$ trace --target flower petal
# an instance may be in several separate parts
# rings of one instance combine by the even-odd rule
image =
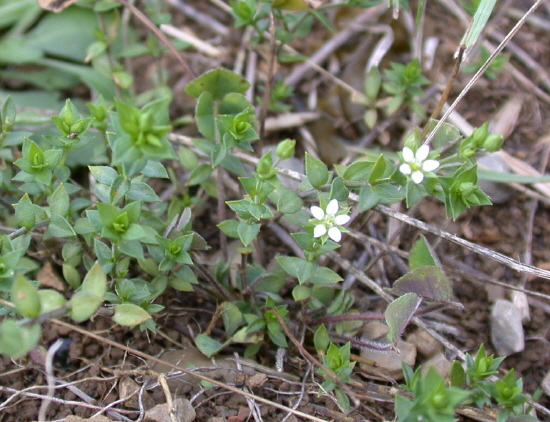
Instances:
[[[426,172],[430,172],[435,170],[439,167],[440,163],[436,160],[425,160],[422,165],[422,169]]]
[[[312,213],[313,217],[319,220],[323,220],[325,217],[325,213],[320,207],[316,206],[312,206],[310,209],[311,213]]]
[[[327,216],[333,216],[338,212],[339,206],[337,199],[332,199],[329,203],[326,208],[326,212]]]
[[[414,183],[418,184],[422,183],[422,182],[424,178],[424,174],[420,171],[416,171],[412,173],[411,177]]]
[[[420,161],[424,161],[427,158],[430,151],[429,150],[429,146],[425,144],[426,145],[422,145],[416,152],[415,156],[416,160]]]
[[[342,237],[342,233],[340,231],[337,227],[331,227],[328,231],[329,236],[333,241],[338,242],[340,241]]]
[[[407,162],[414,162],[415,158],[415,156],[412,150],[408,147],[404,147],[402,151],[402,156],[404,161]]]
[[[320,225],[316,225],[314,229],[314,238],[318,238],[322,236],[327,233],[327,228],[322,224],[318,224]]]
[[[407,175],[411,174],[412,170],[409,164],[403,163],[399,168],[399,170],[402,174]]]
[[[339,225],[343,225],[347,223],[350,219],[350,216],[348,215],[337,215],[334,220],[334,224]]]

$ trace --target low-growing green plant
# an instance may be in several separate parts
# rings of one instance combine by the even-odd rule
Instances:
[[[348,164],[331,167],[307,152],[303,159],[305,173],[296,192],[281,181],[280,161],[296,156],[296,140],[286,139],[278,143],[275,150],[260,150],[254,167],[241,154],[259,151],[261,120],[253,103],[244,95],[251,85],[244,77],[224,68],[211,69],[190,81],[185,92],[196,99],[194,119],[198,133],[187,145],[175,145],[169,113],[170,96],[162,69],[157,69],[155,88],[133,96],[133,80],[122,59],[148,53],[158,58],[162,49],[153,37],[139,45],[130,34],[131,48],[121,49],[119,4],[102,0],[79,12],[89,20],[97,17],[101,30],[95,31],[84,50],[92,67],[72,72],[99,95],[86,106],[68,99],[46,129],[36,127],[20,116],[11,97],[4,99],[0,112],[0,181],[4,193],[0,213],[6,234],[0,235],[0,291],[1,303],[0,352],[18,359],[32,349],[40,338],[41,324],[52,317],[67,316],[80,323],[89,319],[100,310],[118,325],[156,331],[155,315],[165,308],[159,302],[170,288],[186,293],[203,283],[217,305],[211,326],[221,319],[224,329],[222,336],[207,330],[194,338],[196,346],[209,358],[231,345],[243,345],[245,356],[253,356],[266,345],[289,348],[286,332],[292,320],[306,320],[315,331],[314,344],[325,368],[316,372],[322,377],[321,390],[334,395],[341,409],[350,409],[350,399],[337,381],[348,382],[352,374],[351,347],[393,350],[412,317],[446,306],[461,307],[454,299],[452,285],[426,238],[420,236],[410,251],[408,272],[393,282],[388,292],[394,296],[384,313],[356,313],[352,294],[339,286],[341,275],[318,260],[339,248],[353,213],[364,213],[379,205],[404,202],[408,209],[429,195],[443,203],[448,217],[455,219],[469,207],[491,204],[477,183],[476,156],[502,147],[502,136],[489,134],[486,123],[465,138],[450,124],[444,124],[428,146],[417,128],[410,131],[401,150],[363,155]],[[512,371],[501,381],[490,383],[485,378],[494,374],[500,362],[481,350],[462,373],[454,363],[451,387],[432,369],[424,376],[405,368],[406,388],[414,398],[396,397],[396,412],[399,420],[454,420],[456,406],[469,400],[482,405],[491,397],[501,409],[502,417],[520,412],[526,400]],[[388,70],[370,69],[365,84],[366,123],[374,126],[380,109],[391,115],[401,108],[422,118],[426,115],[418,99],[428,81],[421,73],[419,62],[414,60],[406,64],[393,63]],[[330,25],[325,15],[300,1],[280,2],[244,0],[229,2],[236,27],[251,26],[256,32],[255,43],[265,42],[265,30],[275,21],[276,48],[309,32],[314,16],[323,24]],[[193,216],[196,208],[207,202],[216,202],[218,238],[224,258],[206,265],[196,256],[210,248]],[[289,226],[300,254],[255,257],[267,225],[279,221]],[[47,248],[60,258],[67,292],[41,288],[34,280],[40,264],[34,253]],[[384,343],[355,339],[360,327],[356,322],[370,319],[385,320],[390,330]],[[289,110],[282,101],[293,92],[281,81],[271,88],[264,107],[277,113]],[[154,1],[147,4],[157,24],[169,19]],[[227,255],[228,237],[235,244],[240,264],[235,268]],[[152,186],[172,186],[176,194],[162,198]],[[227,176],[238,179],[237,193],[226,191]],[[380,1],[349,1],[349,7],[371,7]],[[437,122],[427,122],[432,131]],[[286,11],[298,8],[298,15]]]
[[[536,417],[530,415],[531,408],[524,405],[530,400],[523,392],[523,385],[522,380],[515,377],[514,369],[510,370],[501,380],[492,380],[492,376],[498,374],[498,367],[505,357],[496,358],[492,355],[487,355],[483,343],[478,350],[474,359],[471,355],[466,354],[465,369],[457,359],[451,363],[451,369],[448,382],[431,366],[424,374],[420,366],[414,372],[411,367],[403,362],[403,371],[405,382],[402,386],[404,390],[413,394],[413,399],[400,395],[396,396],[396,414],[398,422],[423,420],[428,422],[445,421],[455,421],[454,416],[459,405],[475,404],[479,408],[490,405],[497,407],[497,422],[504,422],[513,416],[514,420],[537,421]]]

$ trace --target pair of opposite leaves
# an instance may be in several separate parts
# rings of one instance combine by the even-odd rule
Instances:
[[[312,8],[314,9],[320,6],[321,2],[320,0],[273,0],[272,4],[274,8],[284,10],[306,10]],[[39,6],[44,9],[56,12],[59,12],[78,0],[37,0]]]

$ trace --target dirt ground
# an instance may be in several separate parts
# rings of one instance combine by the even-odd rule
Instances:
[[[510,98],[520,98],[522,107],[503,149],[538,170],[548,160],[550,136],[550,87],[544,83],[550,67],[550,29],[527,23],[514,39],[515,46],[541,67],[533,69],[511,54],[510,64],[532,84],[519,80],[508,67],[494,80],[483,78],[459,105],[458,112],[473,126],[491,120]],[[120,401],[121,379],[126,376],[140,385],[156,378],[147,370],[144,359],[51,322],[44,329],[41,343],[47,347],[60,337],[70,339],[68,354],[59,357],[55,374],[58,379],[73,386],[57,389],[48,411],[48,420],[61,420],[70,415],[88,418],[107,407],[133,422],[140,418],[139,408]],[[491,279],[550,296],[549,280],[527,276],[433,235],[427,235],[446,268],[459,269],[461,274],[450,272],[457,300],[464,305],[464,310],[447,310],[425,317],[426,321],[461,351],[474,353],[482,342],[493,353],[490,337],[490,307],[495,297],[510,297],[511,291],[492,286]],[[525,263],[550,270],[550,200],[547,196],[537,201],[529,193],[512,189],[512,194],[503,204],[469,209],[456,221],[446,220],[444,207],[433,200],[422,200],[413,216],[434,226]],[[297,382],[279,375],[268,375],[259,382],[251,373],[236,380],[235,385],[262,397],[324,420],[381,421],[394,419],[391,397],[386,394],[395,383],[374,379],[359,370],[354,379],[353,389],[361,400],[361,406],[344,417],[328,397],[318,395],[318,387],[312,383],[309,364],[291,346],[285,359],[284,371],[305,380]],[[158,301],[166,307],[157,321],[159,329],[156,335],[115,326],[108,318],[98,316],[81,327],[149,355],[157,356],[164,350],[181,347],[208,326],[218,304],[201,289],[194,293],[172,292]],[[0,361],[0,385],[13,389],[0,395],[0,422],[36,420],[47,383],[44,369],[39,359],[27,357],[14,362],[4,356]],[[531,318],[524,323],[526,350],[508,357],[501,367],[506,370],[514,367],[523,380],[526,393],[534,393],[550,369],[550,304],[547,298],[527,296]],[[232,29],[232,19],[212,2],[189,1],[192,7],[217,19],[230,30],[230,36],[223,37],[176,9],[171,9],[174,25],[187,25],[204,40],[225,50],[221,59],[206,59],[193,51],[187,56],[199,73],[221,64],[231,69],[241,45],[242,30]],[[203,390],[199,395],[200,386],[180,383],[173,389],[174,397],[189,399],[199,421],[219,422],[223,421],[240,422],[251,420],[249,404],[244,396],[217,388]],[[430,1],[427,8],[425,36],[436,36],[440,41],[432,67],[426,72],[430,80],[443,84],[452,70],[451,56],[462,34],[460,22],[440,2]],[[314,72],[296,86],[294,105],[306,106],[311,89],[318,89],[320,97],[316,108],[341,129],[332,129],[327,138],[346,139],[344,145],[352,147],[368,135],[363,125],[345,120],[347,116],[334,111],[334,83]],[[172,57],[163,58],[175,88],[173,117],[192,113],[194,102],[182,93],[181,87],[188,81]],[[404,60],[408,55],[408,34],[385,13],[378,19],[396,31],[395,45],[385,60]],[[336,73],[368,35],[368,31],[349,39],[323,66]],[[504,10],[498,9],[490,30],[504,32],[517,21],[507,10],[527,11],[528,1],[505,2]],[[312,37],[296,40],[293,46],[303,54],[310,55],[330,40],[331,34],[317,22]],[[400,139],[393,136],[411,123],[407,121],[381,130],[368,146],[398,150]],[[388,254],[366,274],[376,280],[393,280],[401,275],[394,259]],[[363,311],[384,310],[384,303],[366,288],[356,284],[353,288],[357,308]],[[204,214],[198,216],[194,228],[215,248],[217,237],[214,229],[215,219],[208,214],[206,206]],[[264,421],[298,421],[303,419],[267,404],[260,404],[259,411]],[[387,217],[374,212],[369,224],[369,236],[387,240],[389,221]],[[406,227],[395,245],[407,252],[420,231]],[[144,393],[145,403],[166,403],[166,392],[157,386]],[[303,131],[292,129],[269,135],[268,143],[290,136],[303,143]],[[277,238],[266,236],[266,255],[273,256],[285,248]],[[276,359],[274,350],[262,350],[257,361],[266,367],[274,368]],[[355,12],[348,10],[341,15],[330,13],[329,18],[342,28]],[[470,75],[460,74],[451,93],[451,101],[469,79]],[[277,78],[290,74],[299,64],[285,64],[277,68]],[[358,245],[349,240],[346,258],[352,261],[359,253]],[[536,14],[547,26],[550,22],[550,8],[542,6]],[[550,397],[543,393],[539,405],[550,408]],[[266,64],[260,54],[258,66],[261,75],[265,73]],[[192,135],[196,128],[189,126],[176,130]],[[337,149],[342,146],[328,143],[319,148]],[[550,420],[550,414],[539,413],[539,420]],[[105,412],[111,420],[119,420],[114,413]],[[137,84],[145,89],[149,82],[145,79]],[[243,353],[236,346],[228,352]],[[314,134],[322,128],[308,127]],[[137,62],[146,69],[150,62]],[[447,349],[447,358],[456,357]],[[537,95],[535,88],[545,95]]]

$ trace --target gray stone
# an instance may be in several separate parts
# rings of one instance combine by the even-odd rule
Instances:
[[[385,379],[399,380],[403,378],[402,367],[402,361],[411,366],[414,365],[416,358],[416,347],[411,343],[400,340],[397,344],[398,351],[381,351],[370,349],[361,350],[361,356],[367,360],[373,361],[376,365],[370,365],[363,362],[360,367],[368,374]],[[365,329],[363,338],[383,344],[389,344],[388,340],[383,336],[387,333],[389,329],[386,325],[379,322],[368,323]]]
[[[496,350],[498,355],[505,356],[518,352],[523,351],[525,346],[521,312],[514,303],[500,298],[493,306],[491,313],[491,337],[492,343]]]
[[[177,421],[182,422],[191,422],[195,420],[196,416],[195,410],[187,399],[179,398],[173,402],[174,413]],[[144,422],[164,422],[171,421],[170,409],[167,403],[163,403],[155,406],[145,413]]]
[[[439,353],[433,357],[422,364],[422,369],[424,374],[430,366],[434,367],[444,379],[447,377],[450,371],[451,366],[451,362],[447,359],[443,353]]]
[[[440,342],[438,341],[426,331],[422,329],[418,329],[406,338],[408,342],[414,344],[418,352],[425,357],[429,358],[434,356],[441,352],[443,348]]]

